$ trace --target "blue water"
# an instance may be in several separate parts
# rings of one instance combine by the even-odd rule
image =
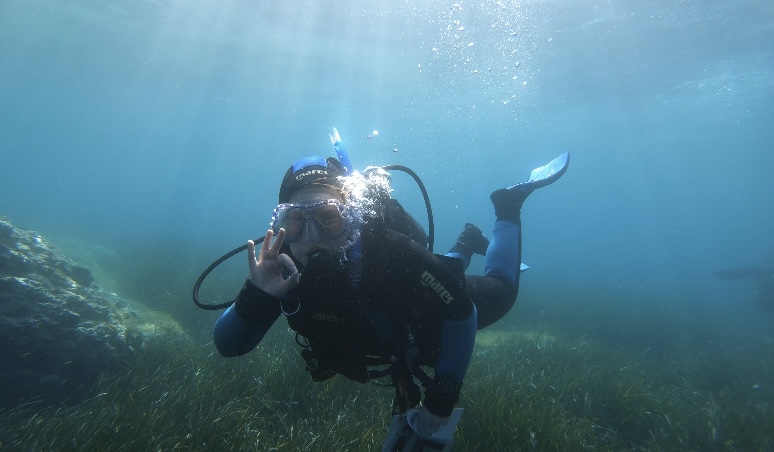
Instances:
[[[774,3],[766,0],[651,2],[597,1],[453,2],[269,2],[40,0],[1,2],[0,14],[0,213],[18,225],[57,237],[77,237],[121,255],[165,253],[160,265],[177,266],[186,285],[216,256],[265,232],[282,175],[293,160],[309,155],[334,155],[326,131],[337,126],[356,166],[404,163],[421,175],[433,200],[438,250],[445,251],[467,221],[489,230],[495,219],[487,196],[495,189],[525,180],[531,170],[567,150],[573,151],[570,170],[560,182],[533,195],[524,208],[524,261],[534,268],[523,278],[520,302],[527,306],[552,294],[558,301],[546,309],[581,310],[574,297],[606,297],[620,303],[651,303],[722,319],[733,313],[726,328],[743,330],[757,316],[751,283],[716,281],[709,272],[718,268],[761,263],[774,252],[774,126]],[[424,218],[421,197],[409,178],[395,175],[395,194],[418,218]],[[482,269],[479,257],[471,269]]]

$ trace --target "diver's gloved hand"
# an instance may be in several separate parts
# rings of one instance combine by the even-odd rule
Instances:
[[[407,413],[406,418],[409,425],[417,434],[423,437],[431,437],[438,429],[449,421],[449,417],[444,417],[433,414],[425,405],[421,405],[417,408],[408,410]]]
[[[276,297],[284,296],[289,290],[299,284],[300,274],[292,260],[287,254],[278,253],[284,241],[285,230],[281,228],[272,244],[273,232],[270,228],[265,236],[258,258],[256,258],[255,245],[251,240],[247,242],[248,250],[249,279],[252,284],[269,294]],[[286,280],[283,276],[283,272],[286,267],[292,273]]]

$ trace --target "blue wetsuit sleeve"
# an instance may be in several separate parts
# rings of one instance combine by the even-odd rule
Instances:
[[[235,303],[224,312],[216,323],[213,334],[216,347],[223,356],[231,357],[244,355],[255,348],[279,316],[281,311],[279,299],[265,292],[254,285],[248,279],[236,299]]]
[[[461,385],[470,362],[475,342],[477,318],[477,312],[474,304],[471,314],[466,318],[458,320],[446,320],[441,324],[440,351],[435,368],[435,379],[450,378]]]
[[[459,400],[460,389],[471,358],[475,339],[477,318],[477,312],[474,306],[468,317],[460,319],[446,319],[441,326],[441,347],[435,368],[435,375],[433,381],[426,386],[423,404],[431,413],[441,417],[449,417],[453,410],[454,406]]]
[[[233,304],[220,317],[216,323],[214,329],[214,342],[219,353],[226,357],[232,357],[241,356],[253,350],[262,339],[279,316],[279,312],[275,315],[271,315],[261,321],[254,323],[244,319],[238,315]]]

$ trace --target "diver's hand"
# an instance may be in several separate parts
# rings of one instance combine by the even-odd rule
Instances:
[[[266,234],[258,258],[256,258],[255,245],[251,239],[247,243],[248,248],[249,278],[252,284],[275,297],[281,297],[298,284],[300,279],[300,274],[292,260],[287,254],[278,254],[284,240],[285,230],[281,228],[272,244],[274,233],[270,228]],[[283,278],[282,272],[286,268],[292,272],[288,279]]]
[[[431,437],[438,429],[449,421],[449,417],[444,417],[438,416],[432,413],[424,406],[417,407],[419,408],[407,410],[407,422],[414,432],[423,437]]]

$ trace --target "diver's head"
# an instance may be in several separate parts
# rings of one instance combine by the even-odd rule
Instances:
[[[310,157],[298,161],[289,168],[283,180],[279,195],[280,204],[275,208],[272,220],[272,229],[277,233],[281,227],[286,231],[285,242],[289,244],[292,254],[301,265],[305,267],[313,256],[326,255],[333,257],[343,257],[345,250],[351,243],[355,229],[353,218],[342,191],[342,167],[336,159],[330,158]]]
[[[389,174],[381,168],[369,167],[362,174],[355,172],[346,176],[339,161],[335,158],[309,157],[294,163],[285,174],[280,188],[279,201],[272,220],[272,229],[277,233],[280,227],[286,230],[285,242],[290,245],[292,255],[301,266],[306,266],[310,257],[318,251],[325,251],[333,257],[342,257],[351,246],[358,241],[363,230],[383,222],[384,203],[390,198],[391,187]]]
[[[339,161],[334,158],[312,157],[308,157],[297,161],[289,167],[282,181],[279,192],[279,204],[291,202],[291,196],[299,190],[311,186],[325,186],[335,188],[341,193],[342,182],[342,178],[344,171]]]

